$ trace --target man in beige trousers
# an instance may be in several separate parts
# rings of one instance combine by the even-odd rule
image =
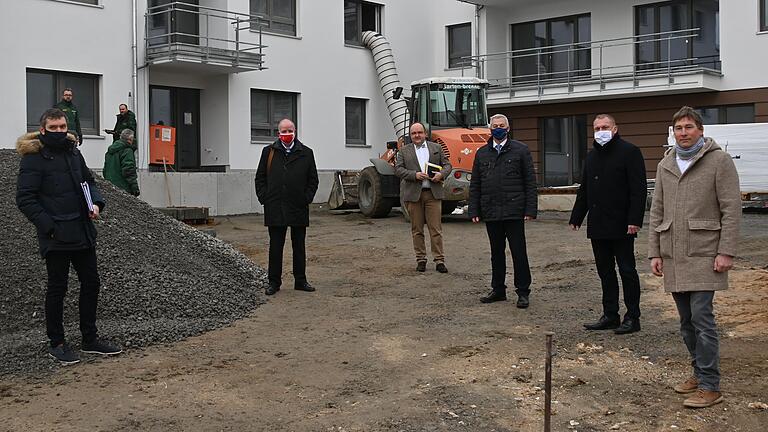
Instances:
[[[417,271],[422,272],[426,270],[427,258],[424,231],[425,221],[429,230],[431,243],[431,250],[437,271],[441,273],[447,273],[443,249],[441,220],[442,214],[442,200],[444,196],[443,181],[450,173],[452,168],[442,149],[438,144],[426,140],[426,132],[424,126],[420,123],[413,123],[410,128],[411,143],[403,146],[398,152],[395,167],[395,174],[401,179],[400,188],[401,200],[407,208],[411,221],[411,230],[417,263]],[[430,177],[425,166],[428,162],[442,168]]]
[[[705,138],[701,116],[690,107],[683,107],[673,117],[673,128],[677,145],[668,151],[658,165],[653,199],[650,214],[648,253],[653,274],[664,278],[665,291],[671,292],[679,312],[681,333],[692,360],[693,374],[688,380],[674,386],[676,393],[695,393],[682,403],[690,408],[708,407],[721,402],[723,398],[720,392],[719,342],[713,309],[713,302],[715,291],[728,289],[728,271],[733,267],[733,258],[736,254],[741,216],[741,201],[738,175],[732,158],[710,138]]]

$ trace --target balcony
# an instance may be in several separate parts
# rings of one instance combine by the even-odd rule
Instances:
[[[197,70],[203,73],[234,73],[264,69],[265,46],[262,42],[261,20],[259,16],[223,10],[181,2],[170,2],[153,7],[149,7],[145,16],[145,38],[146,60],[149,65],[163,65],[164,69]]]
[[[692,55],[693,42],[698,36],[698,28],[560,45],[554,45],[467,57],[467,61],[478,77],[487,79],[490,84],[488,104],[522,104],[534,102],[568,101],[599,97],[620,97],[658,94],[672,90],[679,93],[699,91],[718,90],[721,76],[719,55],[696,57]]]

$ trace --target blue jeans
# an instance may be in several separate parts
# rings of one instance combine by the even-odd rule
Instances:
[[[691,356],[694,373],[699,383],[699,388],[710,391],[720,391],[719,348],[719,340],[713,310],[714,291],[695,291],[691,292],[672,293],[680,316],[681,332],[684,342]]]

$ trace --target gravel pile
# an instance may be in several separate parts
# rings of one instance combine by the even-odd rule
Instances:
[[[145,203],[117,189],[99,177],[97,183],[108,205],[96,225],[99,233],[97,249],[100,275],[102,283],[97,323],[100,335],[130,349],[158,343],[172,342],[226,325],[245,316],[264,301],[263,290],[267,283],[265,272],[227,244],[163,215]],[[0,280],[0,376],[36,374],[58,366],[48,356],[44,317],[44,301],[46,282],[45,264],[39,255],[34,227],[15,206],[16,179],[20,157],[12,150],[0,149],[0,230],[3,236],[0,246],[2,273]],[[65,327],[68,340],[78,350],[80,341],[77,303],[79,284],[72,269],[65,307]]]

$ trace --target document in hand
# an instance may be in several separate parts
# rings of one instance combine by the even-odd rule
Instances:
[[[436,173],[441,171],[442,167],[438,165],[427,162],[426,164],[425,162],[425,167],[424,171],[430,178],[434,176],[435,174]]]
[[[81,185],[85,199],[86,202],[88,207],[89,212],[93,212],[94,206],[92,199],[90,190],[89,185],[87,182],[82,182]]]

